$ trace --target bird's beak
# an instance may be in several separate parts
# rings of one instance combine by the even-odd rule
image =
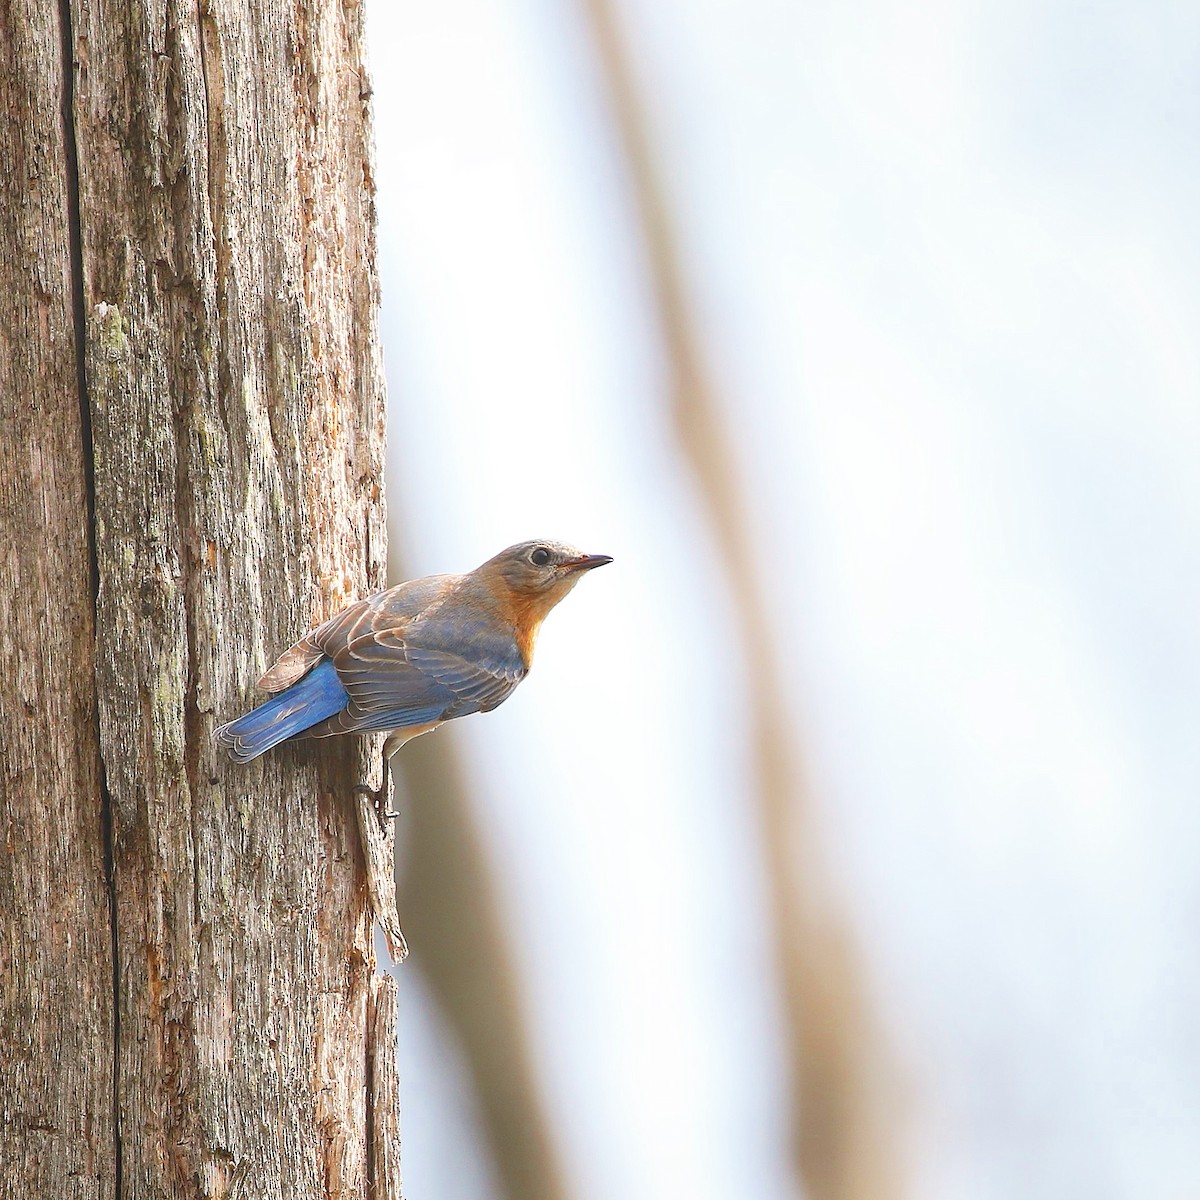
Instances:
[[[584,555],[577,559],[569,561],[563,564],[563,569],[570,573],[582,572],[613,562],[612,556],[602,555]]]

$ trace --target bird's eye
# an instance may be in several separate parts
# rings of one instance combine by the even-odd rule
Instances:
[[[537,566],[542,566],[548,563],[551,557],[550,551],[543,547],[538,547],[531,552],[530,557],[530,562]]]

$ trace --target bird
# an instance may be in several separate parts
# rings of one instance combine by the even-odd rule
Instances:
[[[399,815],[388,810],[390,759],[406,742],[455,718],[492,710],[505,701],[530,671],[538,631],[548,612],[566,596],[585,573],[613,561],[609,555],[586,554],[558,541],[534,540],[514,544],[466,574],[425,576],[355,601],[299,639],[258,679],[258,687],[272,696],[250,712],[215,729],[214,737],[236,763],[248,763],[284,741],[348,734],[388,733],[382,748],[382,781],[378,790],[361,783],[353,791],[369,796],[386,819]]]

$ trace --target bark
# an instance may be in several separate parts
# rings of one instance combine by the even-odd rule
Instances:
[[[0,1101],[0,1193],[15,1196],[112,1196],[117,1173],[113,1117],[113,993],[112,950],[92,666],[93,624],[85,460],[75,342],[67,155],[61,101],[62,49],[57,9],[34,0],[0,10],[0,168],[5,192],[0,207],[0,710]]]
[[[394,1139],[395,1122],[375,1106],[394,1102],[388,1010],[374,1002],[372,916],[351,789],[365,762],[356,739],[288,746],[243,769],[226,761],[211,740],[212,727],[254,703],[254,678],[307,626],[382,583],[385,546],[381,493],[384,405],[378,343],[371,143],[360,7],[296,1],[65,0],[60,11],[0,4],[0,38],[22,69],[3,74],[24,135],[65,197],[36,221],[41,234],[3,282],[27,362],[2,394],[7,411],[32,392],[10,488],[6,438],[4,520],[23,524],[39,541],[17,553],[16,655],[35,647],[56,667],[26,699],[0,676],[0,702],[37,713],[13,718],[41,729],[39,778],[6,795],[8,837],[67,913],[51,962],[29,952],[35,895],[14,897],[13,993],[46,990],[52,1003],[31,1014],[34,1038],[72,1037],[72,1079],[46,1075],[22,1086],[22,1112],[70,1110],[91,1139],[92,1196],[365,1196],[375,1164],[387,1162],[390,1194],[398,1194],[394,1144],[372,1145],[372,1130]],[[31,29],[58,17],[65,54],[24,48]],[[41,826],[59,839],[54,873],[27,840]],[[52,1166],[27,1195],[62,1195],[67,1174]],[[94,496],[95,626],[88,569],[88,484]],[[33,101],[66,94],[68,119],[53,126]]]
[[[376,975],[372,981],[371,1026],[369,1032],[371,1087],[370,1095],[372,1124],[369,1133],[369,1147],[372,1152],[370,1200],[397,1200],[401,1194],[399,1119],[399,1096],[394,1047],[396,1038],[398,989],[395,979],[390,975]]]
[[[672,416],[684,460],[696,479],[702,504],[739,620],[736,631],[752,706],[749,716],[755,774],[753,794],[758,810],[783,1003],[789,1083],[792,1160],[805,1194],[815,1200],[859,1200],[900,1196],[907,1190],[885,1110],[891,1087],[888,1054],[870,1008],[867,988],[849,925],[840,912],[820,846],[812,804],[796,751],[788,689],[780,675],[762,579],[725,422],[725,409],[703,353],[673,216],[647,129],[647,119],[611,0],[584,0],[629,169],[671,384]]]

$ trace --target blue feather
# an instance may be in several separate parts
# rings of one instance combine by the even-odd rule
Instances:
[[[230,749],[231,758],[240,763],[248,762],[289,738],[301,733],[345,708],[349,702],[349,697],[339,680],[333,662],[325,659],[289,688],[260,705],[249,713],[219,728],[214,734],[218,742]]]

